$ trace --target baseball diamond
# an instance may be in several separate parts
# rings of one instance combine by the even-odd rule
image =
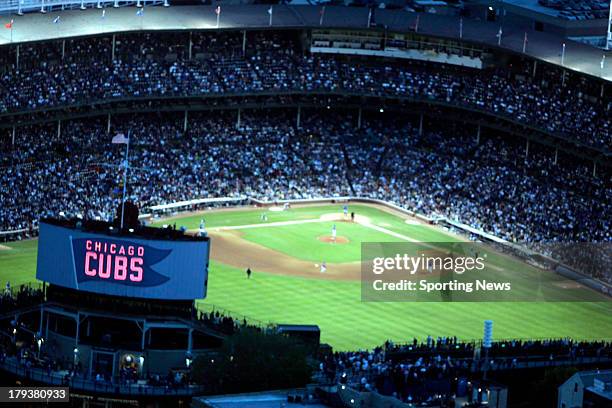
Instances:
[[[418,337],[456,335],[464,340],[480,336],[482,319],[494,317],[496,324],[496,338],[522,337],[539,338],[549,337],[600,338],[609,335],[609,315],[612,311],[612,304],[603,298],[601,302],[548,302],[432,303],[428,302],[376,303],[361,302],[360,287],[360,244],[367,241],[402,242],[411,239],[427,242],[464,240],[464,238],[377,205],[350,204],[350,209],[357,214],[355,223],[343,219],[342,205],[297,205],[286,211],[268,211],[268,221],[261,221],[261,209],[245,207],[214,210],[172,217],[154,222],[157,226],[173,223],[195,231],[203,217],[213,242],[211,257],[209,297],[197,304],[204,310],[218,309],[246,316],[264,322],[298,324],[307,322],[319,325],[322,330],[322,340],[339,350],[371,348],[387,340],[399,340],[408,336]],[[6,243],[11,250],[0,251],[0,278],[16,283],[31,281],[34,275],[36,252],[36,240]],[[500,257],[499,264],[508,265],[514,270],[527,270],[534,274],[547,273],[511,257]],[[328,233],[334,221],[341,237],[346,237],[347,243],[340,244],[319,239]],[[245,268],[252,268],[253,276],[248,281],[244,275]],[[567,284],[553,282],[559,292],[567,288]],[[319,267],[320,262],[327,262],[327,272],[322,274]],[[357,325],[367,329],[355,331]],[[588,314],[589,320],[580,318]]]

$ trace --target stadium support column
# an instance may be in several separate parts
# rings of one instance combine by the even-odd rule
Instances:
[[[14,126],[13,125],[12,132],[12,146],[16,145],[15,144],[16,127]]]
[[[424,116],[422,112],[420,116],[419,129],[419,136],[422,136],[423,134],[423,122]]]
[[[57,137],[60,138],[61,136],[61,120],[58,120],[57,125]]]
[[[143,324],[141,330],[141,350],[144,351],[145,349],[145,342],[147,331],[147,323],[145,319],[143,322]],[[138,325],[139,327],[140,329],[140,325]]]
[[[535,78],[537,70],[537,60],[534,60],[532,76],[533,77]]]
[[[189,111],[185,110],[184,115],[184,122],[183,131],[186,132],[188,128],[188,112]]]
[[[556,148],[555,150],[554,163],[552,164],[557,165],[558,159],[558,148]]]
[[[526,141],[525,159],[527,161],[529,154],[529,152],[530,142],[528,138]]]
[[[66,59],[65,58],[65,51],[66,41],[64,40],[62,40],[62,60]]]
[[[597,172],[597,162],[594,161],[593,164],[593,177],[595,178],[597,175],[596,170]]]
[[[296,122],[296,128],[298,128],[298,130],[301,126],[301,106],[298,106]]]
[[[192,60],[192,52],[193,44],[192,37],[192,33],[190,30],[189,35],[189,41],[188,56],[189,60]]]
[[[241,110],[239,107],[238,110],[237,115],[236,128],[240,128],[241,124]]]
[[[43,332],[44,311],[44,305],[41,305],[40,310],[40,320],[39,324],[38,337],[41,337]],[[39,346],[39,352],[40,350],[40,344]],[[46,341],[46,338],[45,339]]]
[[[244,57],[246,53],[246,43],[247,39],[246,30],[243,30],[243,38],[242,51]]]
[[[16,48],[16,68],[18,71],[19,67],[20,51],[20,45],[18,44]]]
[[[107,134],[110,134],[111,126],[111,115],[112,114],[108,113],[107,126]]]
[[[193,329],[191,328],[189,329],[188,330],[188,337],[187,352],[190,353],[191,353],[193,344]]]
[[[479,124],[477,128],[476,143],[478,146],[480,143],[481,129],[481,125]]]
[[[111,57],[111,60],[114,61],[115,59],[115,52],[116,36],[117,35],[113,34],[112,39]]]
[[[358,111],[358,115],[357,128],[360,129],[362,124],[362,108],[360,107]]]
[[[78,346],[79,342],[80,321],[80,312],[77,312],[76,319],[76,324],[75,343],[75,347]]]

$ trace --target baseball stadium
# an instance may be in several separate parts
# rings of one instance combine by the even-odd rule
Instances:
[[[0,3],[0,394],[0,404],[32,406],[57,402],[80,407],[300,407],[612,407],[612,123],[612,6],[595,0],[522,1],[266,2],[151,0],[13,0]]]

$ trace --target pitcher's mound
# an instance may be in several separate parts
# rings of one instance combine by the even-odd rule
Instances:
[[[341,236],[337,236],[335,240],[335,242],[333,239],[331,235],[326,235],[322,236],[319,236],[318,239],[319,241],[327,243],[346,244],[349,242],[348,238]]]

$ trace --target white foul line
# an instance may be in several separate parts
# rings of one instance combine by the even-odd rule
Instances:
[[[370,223],[358,223],[361,225],[365,227],[370,228],[375,230],[386,234],[397,238],[411,242],[420,242],[420,241],[384,228]]]
[[[315,219],[300,220],[286,221],[282,221],[266,223],[252,224],[234,226],[230,226],[218,227],[211,228],[212,231],[231,230],[247,229],[256,228],[261,228],[278,226],[297,225],[295,224],[311,223],[328,222],[330,221],[317,218]]]
[[[311,223],[330,222],[331,220],[319,218],[314,219],[300,220],[282,221],[266,223],[251,224],[234,226],[216,227],[211,229],[212,231],[231,230],[235,230],[270,227],[280,226],[297,225],[307,223]],[[420,242],[420,241],[376,225],[368,222],[355,221],[360,225],[397,238],[410,242]]]

